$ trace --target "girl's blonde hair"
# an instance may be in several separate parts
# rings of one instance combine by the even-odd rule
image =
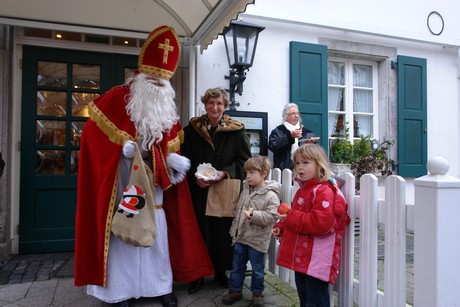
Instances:
[[[327,155],[324,150],[320,145],[308,143],[301,146],[294,152],[293,159],[294,161],[303,160],[314,160],[318,166],[317,170],[317,174],[320,179],[320,182],[324,182],[330,179],[330,173]],[[296,176],[296,166],[294,169],[294,176]]]
[[[265,156],[255,156],[250,158],[245,162],[245,163],[243,167],[244,172],[246,173],[249,171],[257,171],[262,174],[265,170],[266,171],[265,180],[270,172],[271,166],[269,159]]]

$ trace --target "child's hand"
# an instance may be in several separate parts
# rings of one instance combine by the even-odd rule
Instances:
[[[245,214],[247,219],[250,220],[252,219],[253,215],[253,208],[248,209],[250,210],[245,210]]]
[[[279,238],[280,234],[280,230],[279,227],[274,227],[272,230],[272,234],[275,238]]]
[[[279,221],[280,219],[281,221],[286,219],[287,215],[288,214],[278,214]]]

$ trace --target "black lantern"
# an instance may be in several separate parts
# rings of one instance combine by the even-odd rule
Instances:
[[[225,79],[229,79],[230,86],[229,90],[230,96],[230,110],[236,110],[235,92],[242,96],[243,88],[243,83],[246,78],[246,70],[252,66],[253,62],[259,33],[266,28],[240,21],[232,21],[230,26],[226,27],[223,32],[225,43],[227,56],[230,69],[230,75],[225,77]]]

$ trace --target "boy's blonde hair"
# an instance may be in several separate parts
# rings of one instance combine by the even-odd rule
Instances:
[[[244,172],[246,173],[249,171],[258,171],[262,174],[265,170],[266,172],[265,179],[268,175],[270,173],[271,165],[270,161],[269,160],[266,156],[255,156],[250,158],[245,162],[245,163],[243,167]]]
[[[323,148],[320,145],[308,143],[301,146],[294,152],[293,159],[295,161],[302,159],[303,160],[313,160],[317,163],[318,167],[317,171],[320,182],[324,182],[330,179],[330,174],[329,165],[327,156]],[[296,175],[296,166],[294,169],[294,175]]]

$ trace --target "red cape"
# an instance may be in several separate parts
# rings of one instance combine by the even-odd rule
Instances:
[[[76,221],[74,282],[75,286],[92,285],[105,286],[107,271],[107,261],[110,239],[110,227],[115,205],[117,190],[117,183],[118,165],[123,145],[128,140],[136,140],[136,133],[135,128],[126,112],[126,101],[129,95],[129,90],[125,85],[113,88],[90,104],[90,116],[83,130],[80,147],[77,199]],[[167,220],[170,257],[174,281],[189,282],[214,273],[212,264],[195,218],[187,180],[175,186],[170,184],[164,192],[164,208]],[[178,151],[180,145],[178,141],[183,134],[178,123],[165,137],[159,147],[161,156],[165,157],[171,150]]]

